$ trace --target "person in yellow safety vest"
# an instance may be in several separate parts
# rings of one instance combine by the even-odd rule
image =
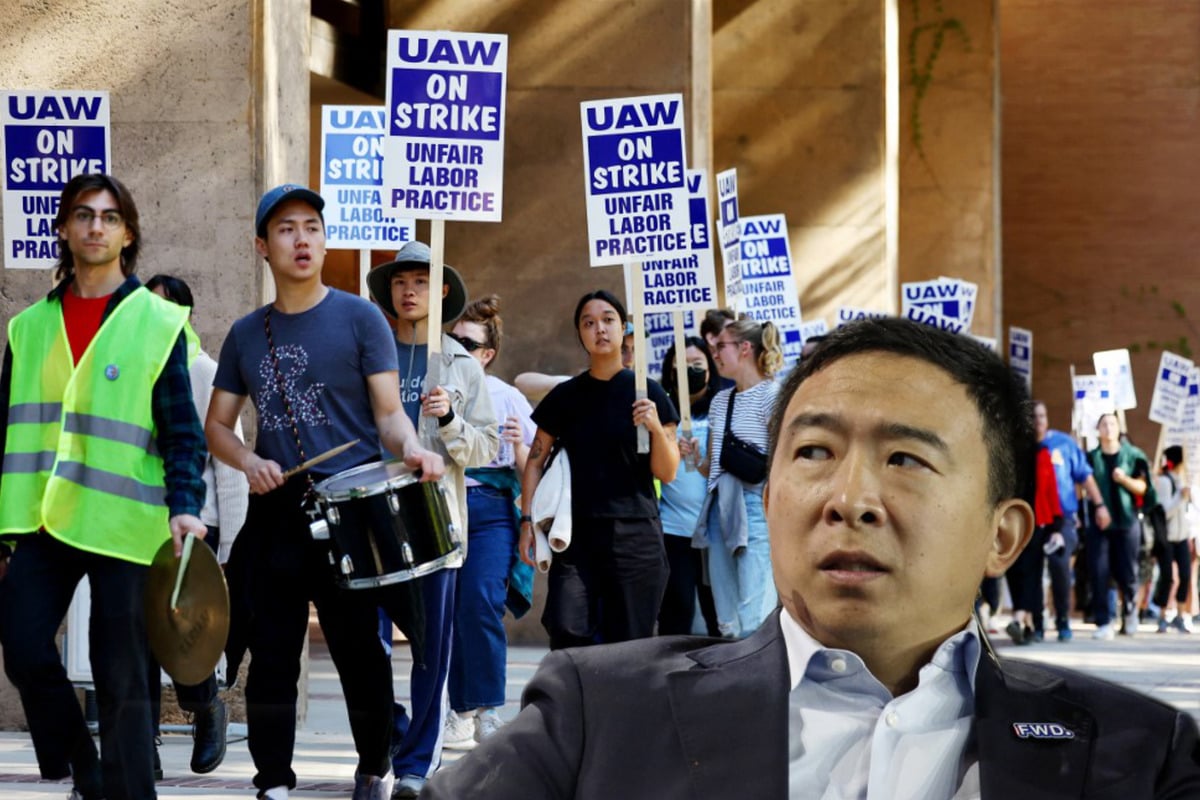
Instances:
[[[206,495],[201,475],[207,448],[191,395],[184,327],[187,311],[148,292],[134,275],[140,241],[137,207],[128,189],[112,176],[93,174],[74,177],[63,189],[55,221],[60,250],[55,290],[10,320],[0,388],[0,444],[4,454],[0,477],[0,534],[8,543],[0,554],[0,639],[6,673],[20,693],[43,779],[73,778],[72,799],[144,800],[155,796],[143,593],[149,564],[161,544],[173,538],[177,555],[185,534],[206,535],[198,515]],[[91,584],[90,656],[98,703],[101,751],[98,755],[54,639],[79,581],[86,576]]]

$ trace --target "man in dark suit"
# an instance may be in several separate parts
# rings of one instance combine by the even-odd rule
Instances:
[[[1200,798],[1200,761],[1196,725],[1188,715],[1132,691],[1064,669],[998,659],[971,616],[980,578],[1001,575],[1032,535],[1033,516],[1020,491],[1032,475],[1035,435],[1025,387],[997,357],[970,339],[897,319],[863,320],[834,332],[789,376],[772,419],[769,482],[764,496],[775,579],[783,607],[747,640],[720,643],[678,636],[550,653],[527,688],[519,716],[465,759],[434,777],[422,798],[754,798],[1013,798]]]

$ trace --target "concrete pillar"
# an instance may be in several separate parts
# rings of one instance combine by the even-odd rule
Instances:
[[[999,338],[1001,334],[999,231],[999,108],[996,10],[994,0],[974,0],[950,4],[897,0],[899,108],[898,190],[899,194],[898,277],[900,282],[926,280],[942,275],[972,281],[980,286],[972,333]]]

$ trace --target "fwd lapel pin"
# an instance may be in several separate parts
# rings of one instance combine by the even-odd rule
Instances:
[[[1059,723],[1037,722],[1014,722],[1013,727],[1015,735],[1022,739],[1069,740],[1075,738],[1074,732]]]

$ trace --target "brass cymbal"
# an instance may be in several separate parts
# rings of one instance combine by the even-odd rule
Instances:
[[[179,582],[180,565],[185,561],[174,556],[172,540],[168,539],[157,552],[148,572],[144,598],[146,625],[151,651],[166,672],[177,682],[187,685],[200,684],[212,674],[225,647],[229,629],[230,602],[224,575],[212,550],[200,540],[191,547],[182,578]],[[171,602],[178,581],[178,597],[173,608]]]

